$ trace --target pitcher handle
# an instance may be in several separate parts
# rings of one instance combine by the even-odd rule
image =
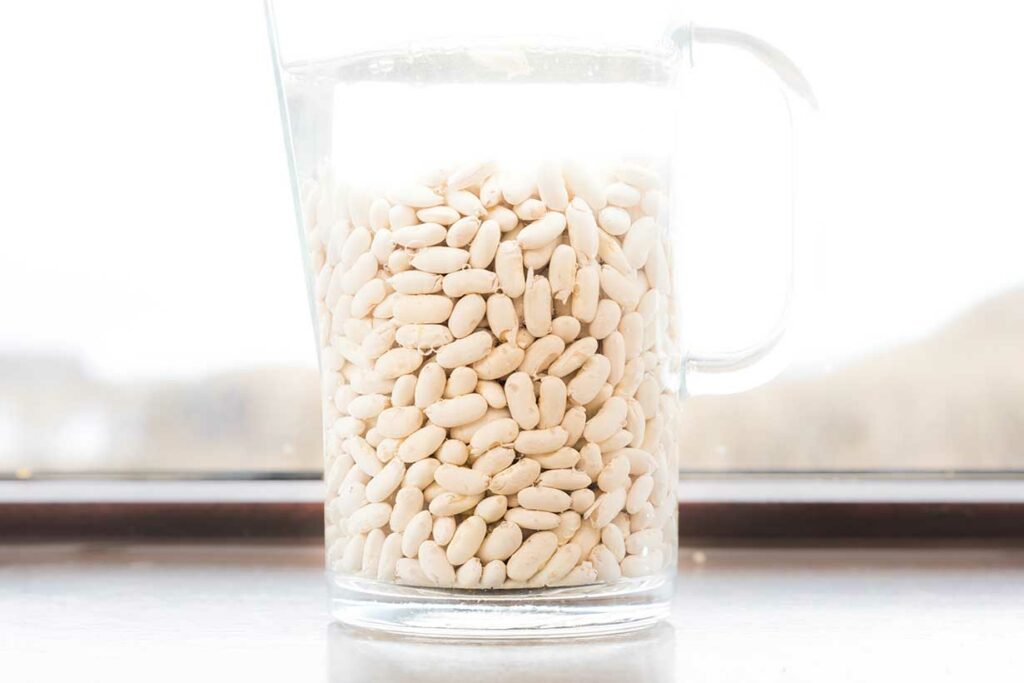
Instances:
[[[784,368],[788,359],[788,341],[795,294],[794,269],[797,226],[795,179],[796,157],[796,120],[802,111],[817,111],[817,102],[810,84],[796,64],[780,50],[762,39],[743,32],[719,28],[690,25],[680,26],[671,33],[672,42],[693,65],[695,45],[718,45],[730,47],[753,57],[768,68],[781,84],[787,102],[790,143],[790,174],[787,288],[780,315],[760,341],[744,348],[728,351],[691,354],[684,358],[684,368],[682,394],[722,394],[743,391],[768,381]]]

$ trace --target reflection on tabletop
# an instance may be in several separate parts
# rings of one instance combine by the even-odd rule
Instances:
[[[414,639],[408,637],[380,634],[333,624],[327,629],[329,683],[401,683],[405,681],[420,683],[450,683],[454,680],[484,680],[488,683],[574,683],[581,680],[590,683],[618,683],[627,682],[660,683],[674,680],[675,629],[666,622],[638,632],[600,638],[531,640],[494,642]]]

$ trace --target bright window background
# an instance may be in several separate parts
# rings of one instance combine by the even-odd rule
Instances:
[[[316,471],[319,467],[319,419],[314,354],[262,9],[253,1],[145,3],[42,1],[0,6],[0,67],[5,95],[0,117],[0,474],[49,472]],[[1024,238],[1024,91],[1019,72],[1024,50],[1015,34],[1021,12],[1009,4],[983,0],[966,9],[917,1],[848,3],[797,1],[705,0],[682,13],[698,22],[750,31],[785,49],[812,82],[822,109],[803,203],[817,233],[811,292],[795,337],[792,369],[762,388],[738,396],[694,398],[686,411],[684,467],[699,470],[1024,470]],[[707,283],[689,312],[694,344],[722,346],[751,332],[730,327],[729,320],[763,320],[770,303],[750,294],[765,268],[751,252],[694,274]],[[750,226],[735,195],[707,198],[710,252]],[[700,117],[706,140],[734,141],[739,115]],[[723,187],[729,168],[708,166],[707,185]],[[747,66],[723,69],[742,89]],[[729,97],[710,79],[702,91]]]

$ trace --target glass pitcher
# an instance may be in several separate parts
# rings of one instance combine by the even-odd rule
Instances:
[[[668,2],[642,1],[599,8],[590,2],[516,2],[492,10],[471,2],[351,2],[283,2],[267,10],[322,376],[325,461],[325,543],[333,616],[342,622],[399,632],[486,637],[613,632],[646,626],[667,614],[676,562],[677,524],[678,418],[684,387],[699,381],[713,390],[739,388],[779,362],[783,322],[762,341],[738,352],[696,355],[684,345],[678,266],[680,225],[680,169],[688,160],[677,135],[695,43],[732,44],[768,65],[793,103],[812,101],[802,75],[777,49],[742,33],[680,25]]]

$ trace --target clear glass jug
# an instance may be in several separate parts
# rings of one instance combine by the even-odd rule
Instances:
[[[794,101],[810,101],[810,92],[794,65],[769,45],[739,33],[680,25],[669,3],[645,1],[603,8],[588,2],[520,2],[489,9],[472,2],[411,3],[384,0],[376,3],[290,2],[267,8],[323,380],[326,551],[333,615],[344,622],[402,632],[488,637],[619,631],[649,624],[667,614],[676,562],[678,452],[676,430],[684,385],[702,377],[718,388],[735,389],[778,361],[782,324],[762,342],[737,352],[699,356],[686,353],[677,281],[680,166],[692,162],[680,148],[676,121],[688,105],[682,85],[696,42],[733,44],[767,64]]]

